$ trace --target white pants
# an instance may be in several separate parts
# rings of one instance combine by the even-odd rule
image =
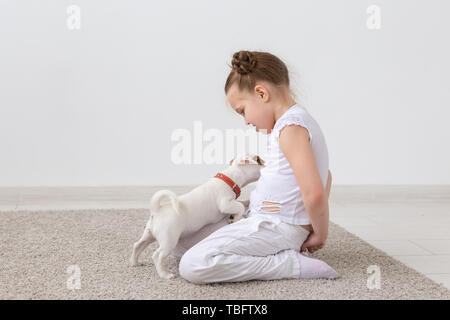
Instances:
[[[249,217],[232,224],[227,223],[228,216],[217,224],[209,225],[192,236],[180,239],[179,244],[172,254],[178,255],[187,249],[180,261],[179,270],[181,277],[193,283],[231,282],[251,280],[268,280],[300,277],[300,265],[297,255],[303,243],[309,235],[309,231],[301,227],[283,222],[277,217],[256,213],[250,213]]]

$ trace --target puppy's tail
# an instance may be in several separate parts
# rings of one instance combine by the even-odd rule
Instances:
[[[159,212],[159,211],[161,207],[160,203],[162,199],[167,198],[169,199],[175,211],[179,214],[180,210],[179,209],[179,203],[177,195],[173,192],[169,190],[162,190],[158,191],[152,196],[150,204],[150,209],[152,213],[154,213]]]

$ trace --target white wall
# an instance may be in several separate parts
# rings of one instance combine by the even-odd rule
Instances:
[[[243,119],[226,105],[223,88],[232,54],[242,49],[272,52],[285,61],[291,73],[291,81],[299,96],[299,100],[319,123],[326,137],[335,184],[450,184],[450,155],[449,140],[450,92],[449,1],[431,1],[295,1],[206,1],[193,0],[150,1],[72,0],[36,1],[0,0],[0,186],[187,185],[201,183],[227,165],[176,165],[171,162],[172,132],[180,127],[193,131],[193,121],[201,120],[204,129],[246,128]],[[81,30],[69,30],[66,25],[68,5],[79,5],[81,12]],[[374,4],[381,8],[381,30],[369,30],[366,24],[368,7]]]

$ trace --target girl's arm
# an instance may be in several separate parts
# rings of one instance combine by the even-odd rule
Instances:
[[[296,125],[290,125],[283,128],[280,133],[279,140],[279,145],[290,165],[293,171],[302,194],[304,204],[310,218],[314,232],[323,241],[327,240],[328,232],[329,213],[328,198],[329,188],[331,188],[331,179],[329,179],[330,186],[328,187],[328,180],[326,189],[324,188],[309,140],[309,134],[306,128]],[[329,172],[329,177],[332,175]]]
[[[327,186],[326,187],[327,198],[329,199],[330,191],[331,190],[332,178],[330,170],[328,170]]]

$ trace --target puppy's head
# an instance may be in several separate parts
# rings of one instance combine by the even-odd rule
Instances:
[[[243,155],[240,155],[235,158],[231,159],[229,163],[230,166],[234,165],[236,166],[253,164],[254,165],[264,166],[265,163],[263,159],[257,155],[247,154]]]
[[[236,156],[238,157],[234,158],[229,162],[230,166],[239,169],[245,177],[246,182],[245,185],[249,183],[253,182],[259,179],[260,175],[260,168],[264,167],[265,163],[263,159],[257,155],[247,153],[247,154]]]

